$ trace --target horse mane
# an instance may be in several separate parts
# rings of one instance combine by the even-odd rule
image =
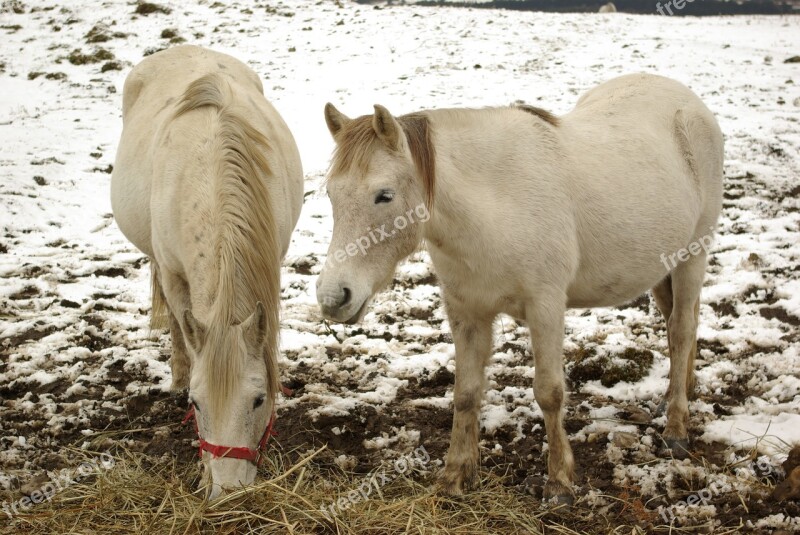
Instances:
[[[520,110],[528,113],[540,118],[551,125],[557,127],[560,123],[560,119],[555,115],[548,111],[541,108],[529,105],[523,104],[518,104],[514,106]]]
[[[231,86],[217,74],[208,74],[191,83],[177,106],[175,118],[197,109],[210,108],[216,111],[218,124],[214,137],[213,153],[215,157],[213,194],[215,198],[212,220],[213,246],[217,271],[217,292],[211,307],[206,343],[211,349],[203,360],[204,371],[217,382],[218,388],[211,397],[212,411],[220,411],[235,389],[245,362],[238,358],[230,358],[229,351],[222,348],[233,348],[235,356],[239,354],[238,337],[233,335],[232,326],[245,320],[253,313],[257,301],[263,303],[266,323],[264,355],[268,378],[268,394],[274,403],[279,384],[277,360],[279,327],[280,267],[280,247],[268,190],[261,177],[272,175],[266,154],[270,147],[268,140],[245,117],[253,112],[233,102]]]
[[[337,144],[332,158],[330,175],[344,174],[354,169],[362,175],[366,175],[372,154],[383,145],[372,125],[373,116],[369,115],[356,118],[346,123],[336,135]],[[417,173],[422,181],[425,192],[425,200],[428,211],[432,209],[434,198],[436,176],[435,153],[429,117],[423,112],[396,117],[405,135]]]

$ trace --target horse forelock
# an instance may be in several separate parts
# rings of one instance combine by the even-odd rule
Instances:
[[[219,412],[236,390],[246,356],[233,326],[247,319],[255,310],[256,301],[263,304],[266,317],[265,348],[264,355],[267,372],[267,394],[274,401],[278,388],[277,352],[278,348],[280,279],[280,247],[277,227],[271,209],[269,193],[264,180],[272,174],[266,154],[271,147],[266,137],[249,123],[245,116],[255,111],[233,103],[231,86],[218,75],[212,74],[202,77],[190,84],[177,108],[176,117],[193,110],[210,106],[217,111],[218,123],[212,150],[214,177],[212,227],[214,231],[213,245],[216,273],[216,291],[209,315],[203,367],[212,387],[212,411]]]
[[[366,175],[374,152],[383,146],[372,125],[373,115],[359,117],[346,123],[335,136],[336,146],[332,159],[329,176],[337,176],[351,173],[361,177]],[[423,184],[427,209],[432,209],[434,198],[436,173],[435,160],[435,150],[429,117],[424,113],[415,113],[402,116],[396,118],[404,132],[416,171]]]
[[[208,397],[208,408],[215,419],[224,418],[228,407],[227,403],[239,389],[239,384],[242,370],[246,361],[246,357],[241,350],[240,340],[234,328],[222,323],[213,318],[206,336],[206,345],[202,362],[201,373],[205,374],[209,384]]]

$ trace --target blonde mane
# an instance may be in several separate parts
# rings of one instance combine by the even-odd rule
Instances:
[[[362,176],[366,174],[372,154],[380,147],[383,146],[372,125],[373,115],[359,117],[346,123],[336,135],[337,144],[331,163],[330,175],[342,174],[355,170]],[[425,113],[415,113],[402,116],[396,118],[404,131],[417,173],[422,181],[425,192],[426,205],[429,210],[433,207],[436,174],[435,161],[435,152],[431,132],[430,121]]]
[[[541,108],[525,104],[519,104],[514,107],[520,110],[531,114],[556,127],[560,125],[560,119],[556,116],[550,112]]]
[[[175,117],[207,106],[216,110],[219,125],[214,138],[214,190],[215,200],[212,218],[213,245],[217,282],[217,291],[210,312],[206,344],[209,348],[203,361],[204,371],[217,385],[211,397],[211,410],[219,413],[236,388],[244,362],[235,356],[239,355],[239,338],[230,327],[250,317],[258,300],[264,305],[266,324],[264,357],[268,375],[267,385],[268,395],[273,402],[279,385],[277,362],[280,296],[280,246],[268,191],[262,179],[272,174],[265,154],[270,148],[268,139],[244,118],[250,110],[232,103],[230,86],[218,74],[208,74],[190,84],[178,105]]]

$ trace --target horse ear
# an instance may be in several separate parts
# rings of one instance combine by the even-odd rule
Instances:
[[[263,304],[259,301],[256,305],[255,310],[250,317],[243,321],[241,325],[243,329],[246,342],[251,349],[257,349],[261,347],[264,341],[266,334],[266,319],[265,310]]]
[[[333,104],[327,103],[324,108],[325,120],[331,135],[335,137],[340,130],[351,120],[339,111]]]
[[[185,337],[191,347],[195,353],[199,353],[205,341],[206,333],[205,327],[195,318],[190,309],[186,309],[184,312],[184,331]]]
[[[402,128],[398,122],[386,108],[380,105],[374,105],[373,128],[379,137],[391,150],[396,150],[400,148],[402,132]]]

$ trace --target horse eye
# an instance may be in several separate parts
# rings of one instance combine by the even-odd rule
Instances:
[[[263,404],[265,400],[265,396],[264,395],[260,395],[254,402],[253,408],[255,409],[259,407]]]
[[[381,190],[378,194],[375,199],[375,204],[388,203],[392,201],[394,197],[394,192],[391,190]]]

